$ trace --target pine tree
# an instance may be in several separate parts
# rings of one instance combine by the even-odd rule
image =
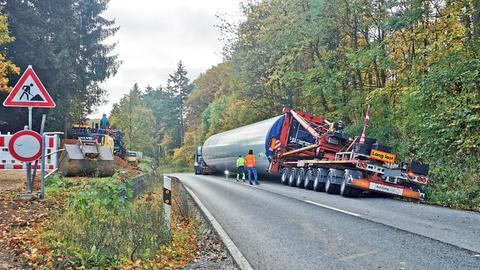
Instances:
[[[176,106],[174,112],[178,121],[178,134],[179,136],[176,145],[177,147],[183,144],[185,128],[185,123],[186,113],[185,106],[187,98],[191,92],[193,88],[188,77],[187,76],[187,72],[181,60],[177,66],[176,71],[170,75],[167,84],[166,91],[173,99]]]
[[[113,20],[104,19],[101,14],[107,9],[108,0],[39,0],[35,1],[0,1],[0,6],[4,7],[9,19],[12,33],[15,37],[15,41],[7,45],[7,56],[24,70],[28,65],[32,65],[57,104],[56,108],[48,110],[49,115],[47,123],[51,129],[60,129],[63,124],[66,130],[70,121],[80,121],[92,112],[93,107],[103,102],[105,90],[99,86],[102,81],[115,74],[120,63],[113,51],[115,44],[107,45],[104,41],[118,30]]]

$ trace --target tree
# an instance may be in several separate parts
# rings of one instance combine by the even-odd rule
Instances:
[[[100,83],[109,77],[115,74],[119,64],[118,58],[113,52],[115,44],[109,45],[105,44],[105,40],[117,31],[118,27],[114,26],[114,21],[105,19],[100,15],[107,8],[108,0],[33,0],[31,1],[0,1],[1,5],[9,15],[11,30],[16,39],[7,46],[7,56],[23,68],[32,64],[57,104],[57,108],[48,110],[50,128],[59,129],[63,126],[67,129],[70,121],[82,121],[87,114],[91,113],[94,106],[101,103],[105,90],[100,87]]]
[[[317,1],[309,0],[264,0],[245,2],[241,8],[245,18],[236,29],[230,27],[237,24],[224,20],[220,30],[237,36],[228,38],[226,61],[195,79],[195,88],[189,98],[187,111],[195,117],[187,123],[188,137],[201,142],[211,134],[267,118],[279,114],[283,105],[318,114],[329,119],[346,121],[350,135],[360,135],[364,111],[367,104],[372,105],[371,120],[368,135],[383,143],[393,145],[400,157],[430,162],[431,181],[427,192],[431,199],[446,204],[480,208],[480,186],[478,182],[480,155],[480,81],[479,77],[480,63],[480,1],[394,0]],[[177,153],[177,157],[193,147],[189,141]]]
[[[115,104],[112,110],[110,118],[111,123],[114,127],[122,130],[125,135],[125,142],[128,148],[134,150],[139,150],[149,154],[153,153],[156,143],[154,138],[155,130],[155,119],[151,110],[145,106],[142,100],[142,92],[136,83],[131,90],[121,99],[119,103]]]
[[[174,73],[169,76],[167,83],[166,92],[174,99],[176,107],[174,113],[178,120],[178,134],[177,147],[181,145],[184,139],[185,125],[185,120],[186,116],[185,105],[188,95],[191,93],[192,89],[189,78],[187,76],[187,72],[181,60],[177,66],[177,68]]]
[[[19,74],[19,68],[13,64],[10,60],[7,59],[3,50],[0,53],[0,90],[4,91],[8,89],[8,79],[7,75],[12,74]],[[15,40],[9,33],[7,19],[6,15],[0,15],[0,46],[4,47],[4,45]]]
[[[173,138],[177,137],[178,120],[175,113],[176,107],[175,99],[162,87],[158,87],[155,89],[151,87],[147,87],[146,92],[143,96],[142,99],[146,107],[152,111],[155,119],[155,142],[158,148],[156,148],[155,157],[160,158],[166,157],[176,145],[176,144]]]
[[[0,15],[0,100],[4,100],[8,94],[10,89],[8,85],[9,81],[9,75],[15,75],[19,73],[19,68],[6,58],[4,47],[7,43],[14,41],[14,37],[11,36],[9,32],[7,20],[7,15]],[[12,130],[21,128],[21,119],[17,116],[12,116],[13,114],[6,113],[7,109],[6,107],[0,106],[0,130]],[[18,123],[18,128],[11,124],[14,123]],[[18,108],[16,111],[19,112]],[[1,7],[0,11],[2,11]]]

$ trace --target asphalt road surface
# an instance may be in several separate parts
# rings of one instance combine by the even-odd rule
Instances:
[[[480,269],[480,213],[455,210],[386,198],[361,197],[352,199],[308,190],[284,186],[273,181],[265,181],[257,187],[216,176],[196,176],[192,174],[171,174],[179,179],[197,196],[213,215],[249,262],[256,269]]]

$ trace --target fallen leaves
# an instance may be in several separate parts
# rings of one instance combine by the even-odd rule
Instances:
[[[39,250],[33,247],[37,241],[37,239],[41,232],[44,223],[48,221],[48,216],[51,206],[50,202],[37,200],[29,201],[14,200],[10,194],[5,192],[0,192],[0,250],[5,256],[14,255],[20,260],[19,265],[26,265],[28,261],[35,260]],[[18,265],[12,265],[9,267],[18,267]],[[20,188],[17,192],[21,192]]]
[[[48,269],[56,265],[60,265],[67,269],[73,268],[72,264],[65,255],[52,247],[56,238],[55,233],[48,230],[64,210],[64,205],[68,195],[79,191],[90,179],[86,178],[76,178],[68,180],[70,184],[64,187],[56,187],[55,197],[47,196],[47,200],[20,201],[14,199],[14,194],[22,191],[23,187],[14,192],[0,192],[0,268],[13,269],[36,268]],[[121,269],[178,269],[190,262],[195,261],[198,256],[201,245],[196,233],[197,222],[194,218],[185,216],[181,209],[181,204],[177,203],[173,206],[172,229],[172,242],[162,247],[153,258],[142,260],[129,261],[125,259],[121,264]],[[139,203],[148,204],[162,202],[162,191],[153,189],[142,194],[137,198]]]

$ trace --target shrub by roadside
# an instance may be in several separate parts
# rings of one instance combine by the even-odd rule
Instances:
[[[162,189],[161,180],[155,183],[137,197],[133,198],[132,180],[122,180],[117,176],[110,178],[62,178],[55,176],[47,181],[47,193],[51,200],[63,201],[64,206],[54,213],[49,221],[43,224],[43,231],[36,241],[30,253],[24,254],[33,266],[44,269],[61,268],[135,268],[148,268],[159,269],[168,268],[175,269],[193,259],[198,245],[194,227],[195,224],[189,216],[183,216],[174,208],[174,215],[171,234],[163,228]]]

